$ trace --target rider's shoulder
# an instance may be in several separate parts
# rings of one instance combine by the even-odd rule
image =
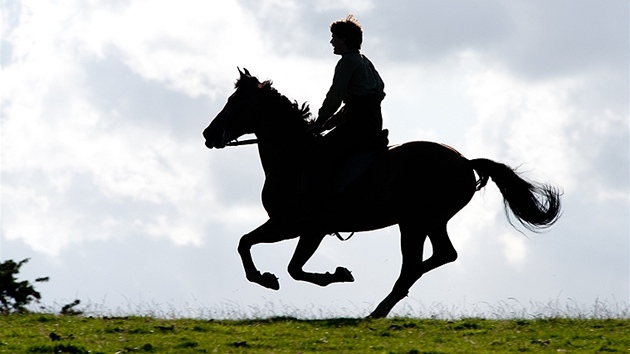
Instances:
[[[356,67],[362,64],[363,60],[363,59],[362,55],[358,52],[351,52],[343,54],[343,55],[339,60],[337,64],[338,67],[344,67],[348,68],[352,67]]]

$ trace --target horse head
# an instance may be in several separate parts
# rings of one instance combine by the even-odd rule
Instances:
[[[255,126],[256,118],[260,112],[258,108],[260,101],[260,90],[264,84],[259,82],[257,78],[251,75],[246,68],[242,71],[238,68],[240,76],[235,85],[236,89],[234,93],[229,97],[224,107],[212,121],[208,127],[202,132],[205,139],[205,145],[209,148],[223,148],[230,142],[246,134],[255,133]]]

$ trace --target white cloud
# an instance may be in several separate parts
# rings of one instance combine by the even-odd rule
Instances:
[[[316,2],[315,7],[316,11],[346,10],[350,13],[355,12],[353,13],[369,11],[374,8],[373,1],[353,0],[323,0]]]
[[[572,191],[579,182],[576,177],[586,166],[581,161],[585,158],[575,146],[575,141],[566,133],[574,124],[576,113],[581,108],[568,101],[570,94],[577,89],[581,83],[570,80],[557,80],[548,82],[526,83],[507,74],[492,70],[473,74],[468,78],[467,87],[468,97],[477,109],[479,120],[467,135],[469,142],[468,150],[473,151],[473,155],[486,155],[515,167],[523,164],[521,169],[532,178],[542,178],[560,183],[567,192]]]
[[[580,193],[584,199],[594,202],[600,202],[611,198],[629,201],[627,182],[618,182],[618,178],[628,175],[628,161],[627,157],[628,135],[627,108],[611,109],[607,106],[597,107],[602,101],[581,98],[590,94],[597,81],[592,80],[590,75],[557,78],[545,81],[525,82],[508,74],[497,71],[489,70],[469,76],[467,83],[468,97],[477,109],[479,120],[467,135],[468,141],[467,149],[475,155],[488,155],[514,167],[522,166],[518,169],[525,173],[525,177],[541,182],[548,182],[561,187],[565,193]],[[618,161],[611,164],[603,164],[612,160]]]
[[[44,2],[22,4],[17,27],[5,29],[3,36],[11,48],[11,61],[3,66],[2,118],[3,203],[8,210],[2,229],[8,239],[21,239],[40,252],[55,254],[65,247],[92,239],[110,238],[122,230],[169,238],[178,244],[200,244],[204,237],[203,226],[213,219],[199,210],[214,214],[208,202],[216,198],[206,163],[199,163],[200,153],[204,151],[201,141],[181,141],[159,126],[148,126],[132,116],[121,116],[116,106],[99,107],[92,101],[94,94],[88,64],[114,55],[146,80],[157,81],[191,96],[203,94],[212,96],[216,86],[220,92],[229,90],[235,71],[225,72],[225,66],[233,67],[234,56],[261,56],[262,44],[242,46],[237,43],[256,43],[254,25],[234,2],[176,4],[148,1],[124,5],[103,6],[76,1],[67,1],[52,6]],[[242,213],[227,213],[214,219],[220,223],[242,222]],[[126,216],[115,205],[124,205],[132,211]],[[95,228],[88,225],[95,222],[103,227]]]
[[[119,56],[137,73],[149,80],[155,80],[193,96],[202,95],[215,96],[217,92],[214,86],[225,87],[232,80],[233,72],[226,73],[225,68],[234,66],[234,58],[259,57],[264,54],[263,42],[258,38],[254,19],[240,8],[235,1],[207,2],[186,1],[175,4],[167,1],[135,1],[125,8],[105,9],[101,8],[94,11],[88,31],[83,32],[82,41],[86,43],[97,42],[101,46],[93,50],[101,55],[113,54]]]
[[[184,1],[176,4],[166,1],[135,1],[131,4],[106,6],[74,0],[67,0],[54,5],[43,2],[22,4],[19,27],[8,29],[5,36],[11,44],[13,60],[11,66],[29,65],[29,77],[40,82],[50,76],[63,77],[64,72],[57,69],[71,70],[88,58],[92,57],[101,58],[114,55],[120,58],[137,73],[147,79],[163,82],[175,90],[181,90],[190,95],[214,95],[213,86],[223,87],[233,79],[233,72],[225,73],[225,67],[234,67],[234,58],[259,57],[264,54],[263,42],[257,38],[256,21],[246,12],[242,11],[235,1],[207,2]]]
[[[520,270],[524,269],[524,268],[528,254],[528,250],[526,243],[527,239],[523,237],[523,235],[516,233],[503,233],[497,236],[500,243],[503,247],[503,254],[508,264]]]

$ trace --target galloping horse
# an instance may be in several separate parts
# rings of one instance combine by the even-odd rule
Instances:
[[[322,286],[337,282],[351,282],[355,280],[346,268],[338,267],[334,273],[308,273],[302,269],[328,233],[374,230],[398,224],[401,233],[402,265],[401,272],[392,290],[369,316],[373,318],[385,317],[398,302],[407,295],[410,288],[422,275],[442,265],[456,260],[457,254],[447,234],[447,222],[470,201],[474,193],[484,187],[491,177],[504,197],[505,205],[522,225],[533,231],[551,226],[560,215],[560,191],[552,186],[525,181],[508,166],[486,159],[468,160],[452,148],[438,143],[418,141],[390,147],[376,156],[362,177],[353,183],[335,202],[330,204],[316,224],[305,222],[297,210],[303,167],[303,157],[316,140],[307,130],[311,121],[308,105],[301,106],[277,92],[269,81],[261,82],[246,71],[239,70],[240,76],[235,85],[236,89],[223,109],[203,132],[206,145],[209,149],[242,144],[235,139],[247,134],[255,134],[261,161],[266,177],[262,193],[262,202],[269,216],[268,221],[240,239],[238,249],[247,279],[270,289],[279,290],[279,281],[272,273],[261,273],[254,264],[251,253],[251,246],[261,243],[270,243],[300,237],[295,251],[288,265],[288,272],[295,279],[309,282]],[[433,248],[432,256],[423,261],[423,246],[428,236]]]

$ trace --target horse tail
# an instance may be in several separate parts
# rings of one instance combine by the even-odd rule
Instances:
[[[491,177],[503,195],[506,214],[512,225],[508,211],[510,210],[521,224],[529,230],[537,232],[554,224],[561,214],[561,206],[560,197],[562,193],[559,189],[551,185],[529,182],[520,177],[513,169],[506,165],[486,159],[475,159],[470,161],[472,167],[477,173],[479,177],[476,184],[476,190],[479,190],[485,186]]]

